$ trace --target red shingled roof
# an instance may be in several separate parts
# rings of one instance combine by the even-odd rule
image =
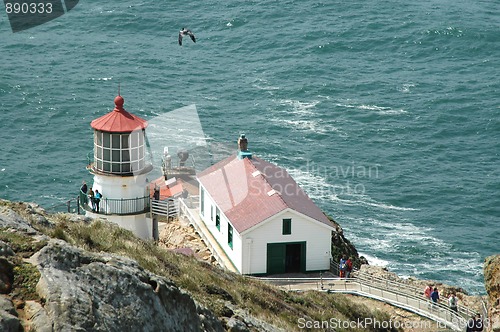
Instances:
[[[310,217],[331,227],[335,226],[298,185],[285,169],[256,157],[239,159],[234,155],[205,170],[198,175],[198,179],[237,231],[241,233],[280,212],[289,208]]]
[[[123,107],[124,101],[121,96],[117,96],[114,101],[115,101],[115,109],[111,112],[91,122],[91,127],[96,130],[107,132],[122,132],[120,133],[132,132],[136,130],[141,130],[146,128],[148,124],[147,121],[141,118],[126,111]]]

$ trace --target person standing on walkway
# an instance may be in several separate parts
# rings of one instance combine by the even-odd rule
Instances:
[[[431,286],[430,284],[426,286],[424,290],[424,295],[427,299],[428,300],[430,301],[431,299],[431,294],[433,290],[432,284]]]
[[[431,298],[433,306],[431,306],[432,309],[434,305],[438,303],[440,298],[439,293],[437,288],[436,287],[433,290],[432,294],[431,292]]]
[[[95,209],[98,214],[99,212],[99,206],[100,200],[102,197],[102,196],[96,188],[95,193]]]
[[[458,308],[457,304],[458,300],[455,294],[453,293],[452,293],[449,298],[448,300],[451,311],[452,310],[458,313]]]
[[[474,332],[475,324],[475,317],[473,314],[468,321],[466,327],[466,332]]]
[[[478,313],[477,313],[475,318],[474,329],[473,331],[475,332],[479,332],[483,331],[484,325],[483,321],[480,314]]]
[[[347,262],[346,255],[343,255],[341,259],[340,258],[339,267],[339,277],[341,278],[345,278],[347,265],[346,262]]]
[[[84,196],[80,195],[83,199],[85,201],[81,202],[84,204],[88,203],[88,199],[87,195],[88,189],[87,185],[85,181],[82,181],[81,192],[82,194],[83,192]]]
[[[349,257],[346,262],[346,278],[350,278],[350,274],[351,274],[353,268],[353,264],[352,257]]]
[[[88,195],[89,199],[91,204],[92,212],[95,212],[95,197],[94,192],[92,188],[89,188]]]

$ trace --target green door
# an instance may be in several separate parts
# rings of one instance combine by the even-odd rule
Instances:
[[[286,246],[286,243],[268,243],[267,246],[267,274],[280,274],[285,273]]]

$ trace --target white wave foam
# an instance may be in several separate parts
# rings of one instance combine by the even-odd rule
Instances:
[[[297,100],[289,99],[282,99],[278,101],[278,104],[282,105],[291,106],[294,114],[311,114],[316,105],[317,105],[321,102],[318,100],[314,100],[311,102],[302,102]]]
[[[347,104],[337,103],[336,106],[346,108],[353,108],[357,109],[362,110],[374,111],[375,114],[382,115],[398,115],[407,113],[408,112],[403,109],[394,109],[390,107],[379,106],[375,105],[361,105]]]
[[[300,131],[307,131],[313,133],[325,134],[335,132],[341,137],[348,137],[348,134],[341,129],[333,125],[326,122],[315,120],[296,120],[280,118],[272,118],[271,121],[284,125],[286,127],[294,129]]]
[[[348,206],[354,206],[359,205],[375,207],[388,210],[407,211],[419,211],[419,209],[406,207],[400,207],[388,204],[377,202],[370,198],[366,195],[352,195],[358,199],[347,199],[341,198],[337,196],[332,196],[331,199]],[[368,197],[368,200],[362,199]]]
[[[367,259],[369,264],[372,265],[376,266],[385,267],[389,265],[389,261],[379,258],[375,256],[370,255],[365,253],[359,252],[359,256],[363,256]]]
[[[101,78],[90,78],[90,80],[95,81],[105,81],[112,80],[113,77],[103,77]]]
[[[398,87],[398,91],[405,93],[406,93],[410,92],[410,88],[415,87],[415,84],[407,83],[408,84],[403,84],[399,89]]]

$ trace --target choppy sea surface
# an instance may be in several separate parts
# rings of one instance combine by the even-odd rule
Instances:
[[[158,169],[162,145],[172,145],[171,136],[185,142],[187,136],[198,135],[215,150],[234,149],[239,133],[246,133],[253,153],[288,169],[316,203],[342,225],[346,235],[371,263],[385,266],[401,275],[437,280],[463,287],[475,295],[484,293],[482,266],[485,256],[500,252],[500,62],[500,2],[455,0],[407,1],[209,1],[190,4],[179,1],[160,2],[123,0],[119,2],[85,1],[60,18],[23,32],[12,33],[5,12],[0,12],[0,198],[35,202],[49,208],[75,196],[82,180],[92,181],[86,169],[87,154],[93,150],[90,121],[112,110],[119,83],[127,110],[153,122],[176,110],[179,117],[199,117],[200,130],[178,127],[182,121],[159,121],[151,137],[153,160]],[[185,38],[182,48],[177,43],[177,32],[185,25],[197,36],[196,44]]]

